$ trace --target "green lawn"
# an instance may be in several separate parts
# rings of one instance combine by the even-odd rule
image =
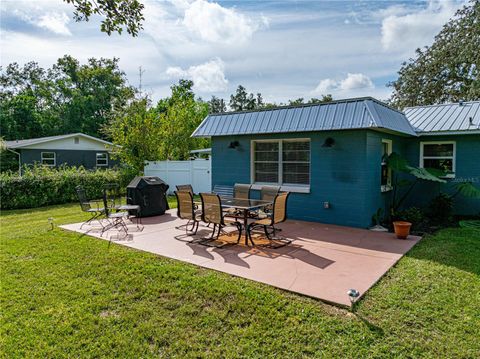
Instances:
[[[405,257],[374,287],[358,305],[356,314],[310,299],[246,280],[116,245],[109,246],[108,242],[57,229],[49,230],[48,217],[53,217],[56,225],[80,221],[85,217],[79,212],[78,205],[62,205],[30,210],[4,211],[1,216],[1,315],[0,350],[3,357],[131,357],[317,357],[426,357],[471,358],[480,357],[480,234],[471,229],[448,229],[426,238]]]

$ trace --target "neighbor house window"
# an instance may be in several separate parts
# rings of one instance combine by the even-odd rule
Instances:
[[[391,170],[389,169],[387,164],[389,155],[392,153],[392,140],[382,139],[382,146],[381,169],[381,191],[383,192],[388,191],[392,189],[391,182]]]
[[[74,137],[74,144],[79,144],[79,137]]]
[[[253,141],[252,146],[253,167],[252,170],[252,179],[254,183],[265,184],[293,185],[305,186],[310,184],[310,140],[277,140],[273,141]]]
[[[55,166],[56,164],[56,153],[54,152],[41,152],[41,162],[43,165],[50,166]]]
[[[96,166],[99,167],[103,167],[108,166],[108,154],[106,153],[96,153]]]
[[[451,141],[439,142],[420,142],[420,167],[436,169],[445,172],[445,177],[454,177],[455,173],[455,142]]]

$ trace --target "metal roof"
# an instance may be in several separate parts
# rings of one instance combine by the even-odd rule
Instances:
[[[113,145],[112,143],[83,133],[74,133],[72,134],[60,135],[54,136],[35,138],[31,139],[17,140],[9,141],[5,141],[6,148],[12,149],[26,147],[30,145],[38,144],[73,137],[83,137],[109,145]]]
[[[207,116],[191,136],[196,137],[202,137],[255,134],[319,131],[354,129],[374,129],[416,136],[415,132],[403,113],[371,97],[366,97],[335,101],[327,103],[274,108],[272,109],[214,114]]]
[[[415,129],[420,135],[428,135],[460,133],[480,133],[480,101],[472,101],[468,102],[462,102],[456,103],[425,106],[421,106],[406,108],[404,111],[408,119]]]

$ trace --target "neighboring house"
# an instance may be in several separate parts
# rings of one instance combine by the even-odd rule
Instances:
[[[394,151],[407,158],[412,165],[443,168],[451,171],[447,180],[471,180],[480,183],[480,102],[475,102],[407,109],[405,114],[373,98],[368,97],[316,104],[256,111],[235,112],[208,115],[193,134],[192,137],[210,137],[212,141],[212,185],[232,185],[236,183],[251,183],[256,191],[266,184],[281,185],[282,190],[293,192],[288,203],[290,218],[360,227],[371,226],[372,216],[380,207],[386,209],[392,193],[390,183],[391,175],[385,166],[384,157]],[[428,183],[413,196],[410,205],[423,206],[441,187]],[[461,199],[456,209],[458,213],[475,214],[480,212],[480,201]],[[447,190],[451,184],[442,186],[442,190]]]
[[[114,145],[112,143],[81,133],[74,133],[65,135],[10,141],[6,141],[5,144],[7,149],[18,154],[20,165],[31,165],[37,163],[53,167],[59,166],[63,164],[70,166],[82,166],[89,169],[100,168],[111,168],[119,163],[112,160],[109,154],[109,147]]]

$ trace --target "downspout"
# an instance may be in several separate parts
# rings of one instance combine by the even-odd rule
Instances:
[[[17,155],[18,155],[18,168],[19,176],[21,176],[21,155],[20,153],[8,148],[7,147],[7,151],[9,151]]]

